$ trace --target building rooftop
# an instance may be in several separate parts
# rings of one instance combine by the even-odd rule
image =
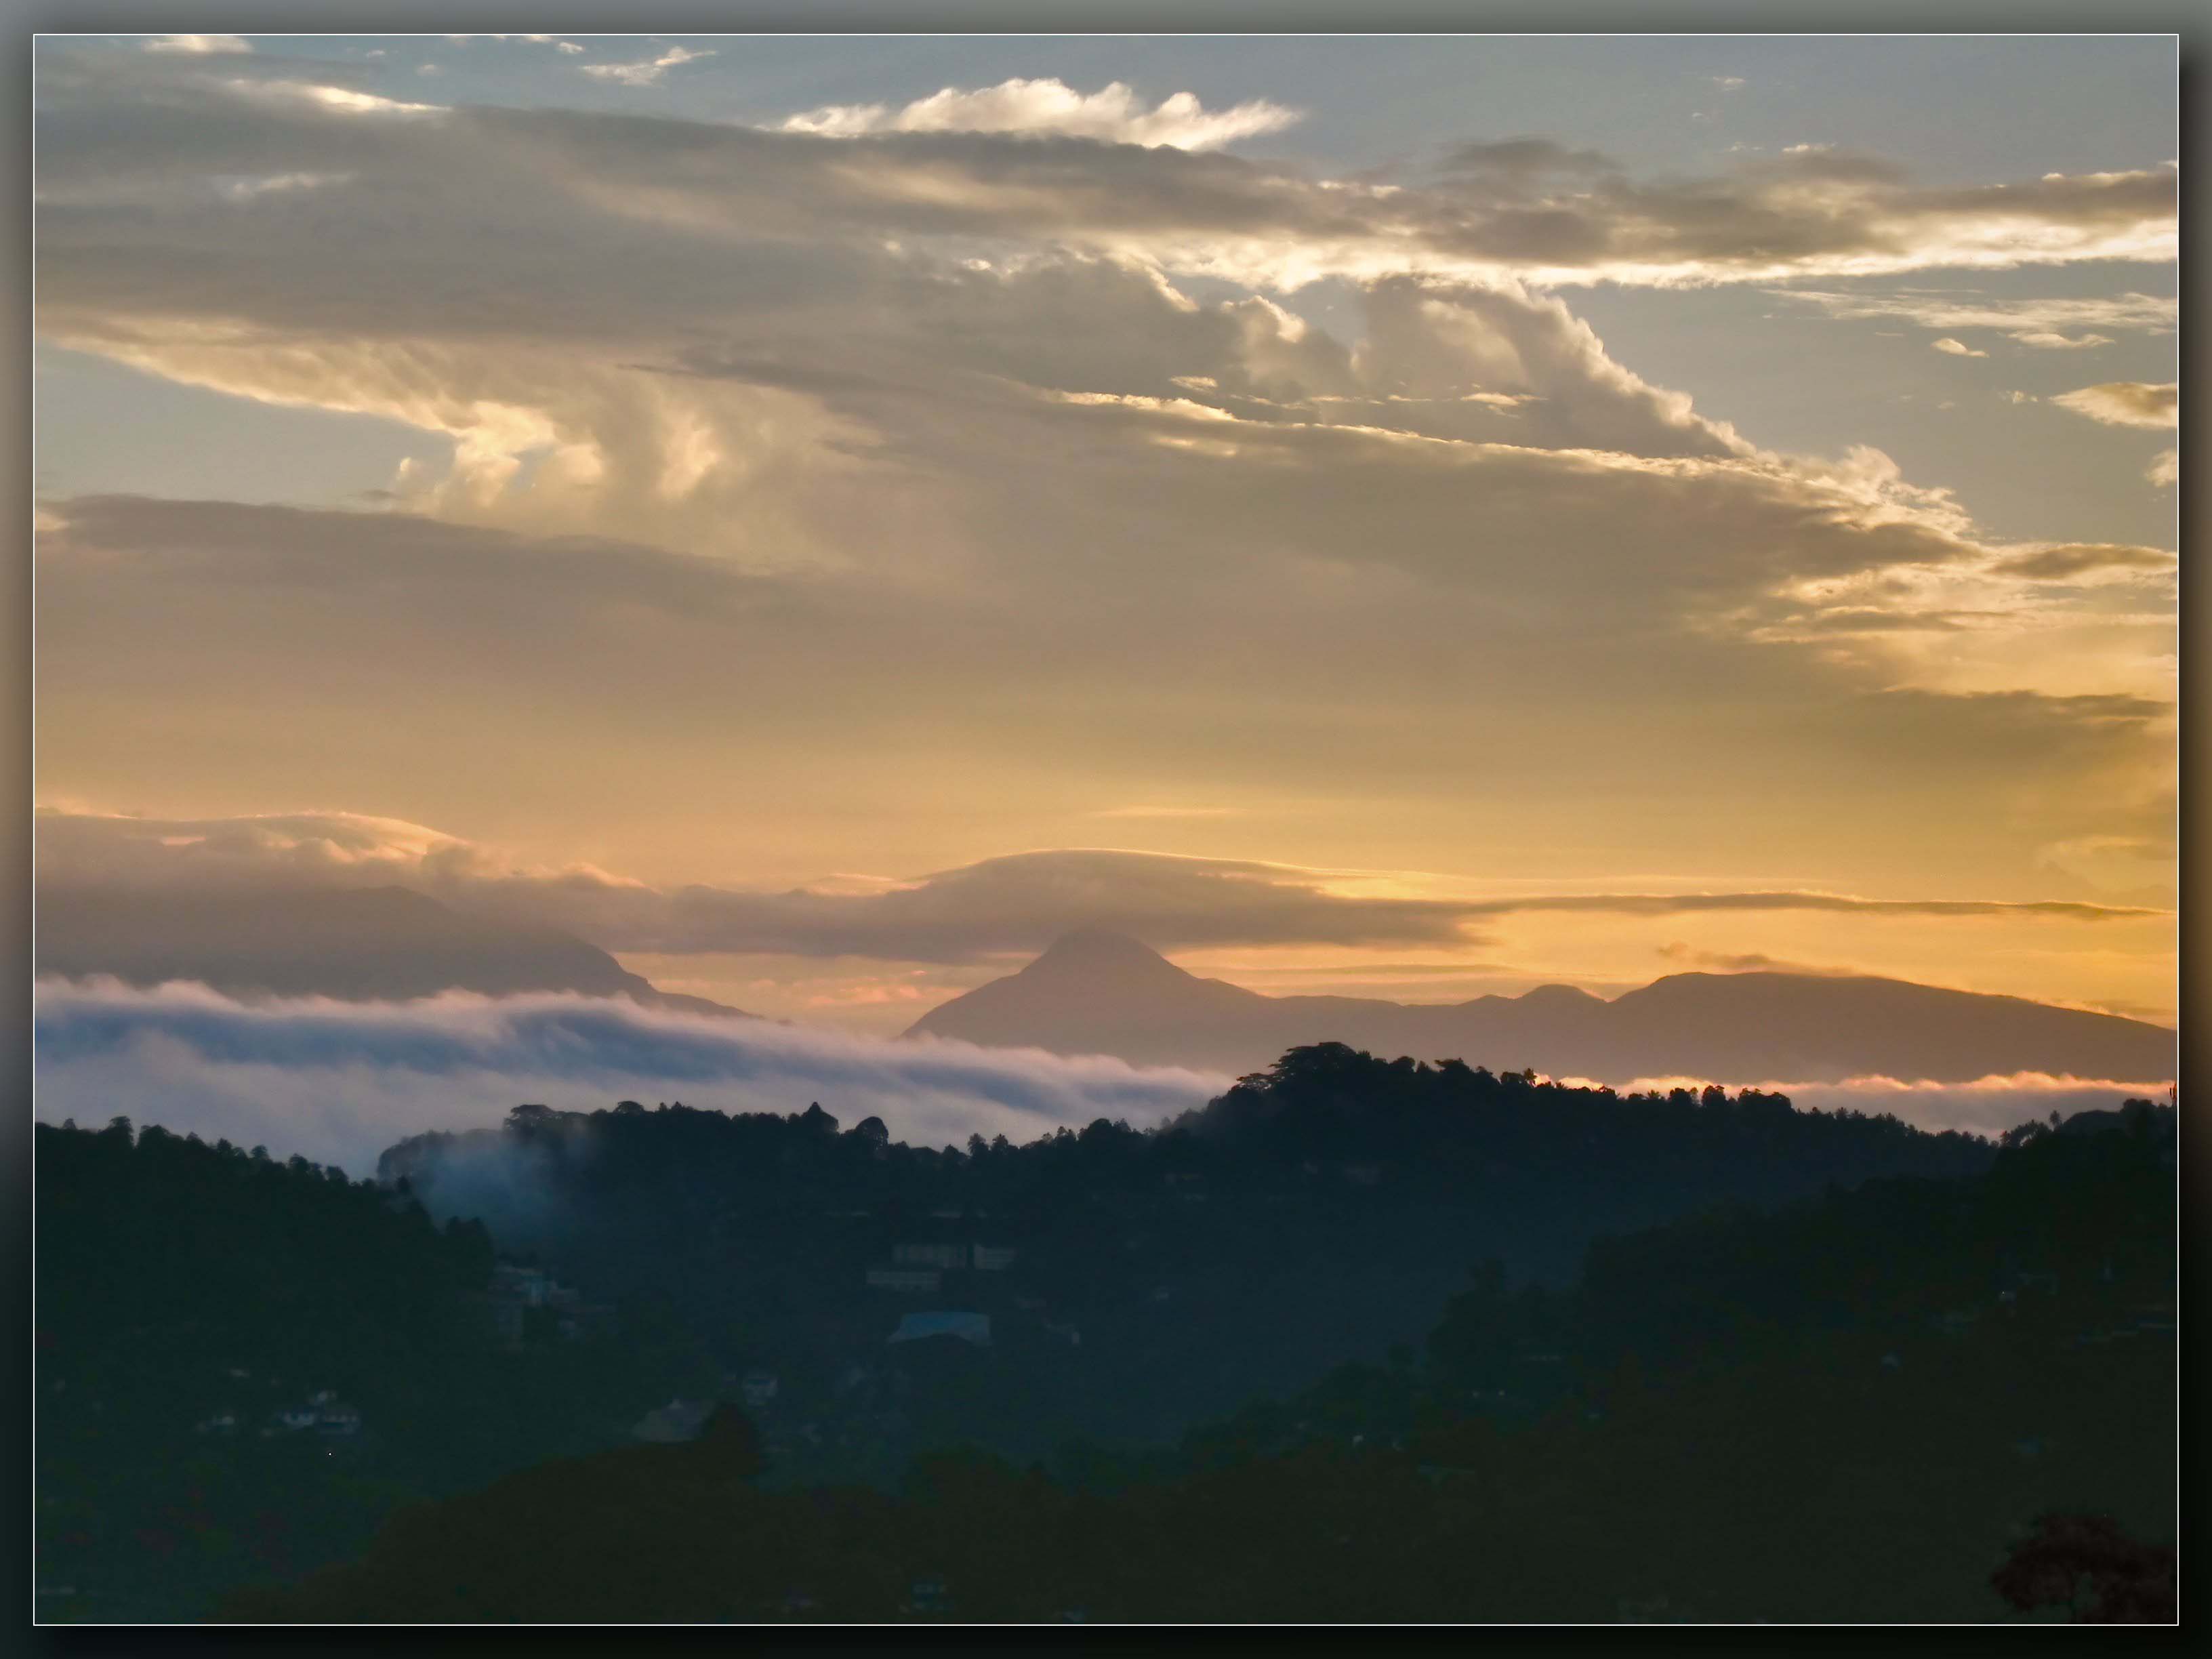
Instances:
[[[942,1335],[954,1335],[979,1346],[989,1346],[991,1340],[989,1316],[974,1312],[934,1311],[907,1314],[888,1340],[894,1343]]]

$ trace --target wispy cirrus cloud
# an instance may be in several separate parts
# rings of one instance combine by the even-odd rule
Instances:
[[[2110,544],[2066,544],[2035,548],[2001,558],[1995,568],[2003,574],[2040,582],[2075,581],[2108,577],[2128,578],[2172,574],[2179,564],[2175,554],[2161,550]]]
[[[388,98],[344,86],[277,77],[240,78],[231,82],[241,96],[263,102],[287,103],[348,117],[424,117],[447,114],[447,106]]]
[[[254,50],[251,43],[244,38],[234,34],[173,34],[151,38],[143,42],[142,50],[152,54],[195,57],[249,54]]]
[[[1176,91],[1148,108],[1130,86],[1117,81],[1086,95],[1053,78],[1012,78],[992,87],[969,90],[948,88],[898,107],[885,104],[827,106],[789,116],[781,124],[782,131],[834,137],[905,132],[978,132],[1064,136],[1146,147],[1169,147],[1188,151],[1212,149],[1246,138],[1281,130],[1299,121],[1302,112],[1262,99],[1208,111],[1194,94]]]
[[[2151,918],[2172,914],[2154,908],[2051,900],[1889,899],[1805,890],[1770,890],[1711,893],[1605,893],[1534,896],[1472,902],[1467,908],[1470,915],[1490,915],[1526,911],[1588,911],[1642,915],[1684,915],[1718,911],[1765,911],[1784,910],[1942,917],[2040,916],[2083,921]]]
[[[530,44],[550,46],[565,55],[580,55],[586,49],[579,43],[547,33],[490,33],[487,34],[453,34],[446,38],[457,44],[465,44],[478,40],[487,40],[501,42],[517,41]]]
[[[2178,383],[2107,382],[2054,395],[2048,400],[2102,423],[2154,429],[2172,428],[2178,422]]]
[[[2083,349],[2097,348],[2112,343],[2112,337],[2090,332],[2071,337],[2051,330],[2032,329],[2015,331],[2009,337],[2020,343],[2040,349]]]
[[[1662,958],[1684,967],[1729,972],[1778,972],[1796,975],[1847,976],[1861,972],[1857,969],[1836,967],[1780,957],[1764,952],[1733,952],[1697,949],[1684,941],[1676,940],[1657,946],[1655,952]]]
[[[624,63],[585,64],[579,66],[583,73],[595,78],[635,88],[649,86],[659,82],[671,69],[717,55],[714,49],[697,50],[673,45],[654,58]]]
[[[2018,343],[2040,349],[2084,349],[2110,344],[2117,333],[2172,333],[2178,323],[2178,298],[2127,292],[2117,295],[1999,300],[1972,293],[1930,293],[1922,290],[1838,292],[1786,288],[1766,290],[1771,298],[1815,306],[1828,315],[1842,320],[1898,319],[1932,331],[1985,330],[2000,331]]]

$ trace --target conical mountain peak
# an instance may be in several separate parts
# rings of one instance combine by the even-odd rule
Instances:
[[[1023,974],[1045,976],[1079,975],[1115,979],[1184,977],[1183,971],[1135,938],[1108,929],[1088,927],[1063,934],[1023,970]]]

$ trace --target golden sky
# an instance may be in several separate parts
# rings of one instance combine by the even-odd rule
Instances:
[[[1790,43],[1664,43],[1629,93],[1616,57],[1531,42],[1521,91],[1508,49],[1360,48],[1340,77],[1283,44],[1212,51],[993,42],[962,76],[946,43],[725,44],[204,40],[48,40],[40,48],[38,769],[43,876],[102,882],[390,881],[583,933],[659,983],[788,1018],[888,1031],[1085,922],[1121,926],[1194,969],[1257,988],[1444,1000],[1561,981],[1609,994],[1674,971],[1866,971],[2168,1019],[2174,1014],[2174,131],[2169,41],[1858,45],[1861,79],[1820,83]],[[1906,110],[1928,54],[2004,140],[1958,153]],[[1382,64],[1411,88],[1388,121],[1370,109]],[[2029,62],[2064,96],[2012,97]]]

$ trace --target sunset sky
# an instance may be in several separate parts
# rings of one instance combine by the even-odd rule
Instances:
[[[663,988],[858,1032],[890,1032],[1085,922],[1120,926],[1191,968],[1252,987],[1441,1001],[1563,981],[1608,994],[1684,969],[1836,969],[2174,1018],[2177,58],[2172,39],[858,39],[511,37],[52,38],[36,52],[37,784],[42,878],[150,887],[388,883],[587,937]]]

